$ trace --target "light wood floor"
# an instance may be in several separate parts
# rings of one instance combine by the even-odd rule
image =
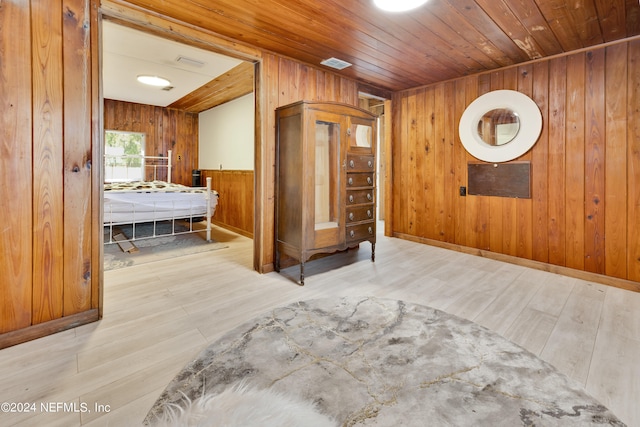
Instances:
[[[307,264],[306,286],[296,286],[298,267],[264,275],[252,271],[252,240],[215,228],[213,238],[229,243],[228,249],[113,271],[105,273],[104,318],[98,322],[0,351],[0,402],[36,403],[36,413],[0,413],[0,425],[41,426],[138,426],[157,397],[178,371],[210,343],[235,326],[272,308],[299,300],[328,296],[363,295],[400,299],[433,307],[477,322],[527,348],[585,386],[587,390],[630,426],[640,425],[640,294],[393,238],[379,237],[374,265],[370,261],[370,246],[366,242],[360,249]],[[79,412],[71,412],[55,404],[75,402]],[[44,402],[61,412],[44,414],[40,405]],[[95,405],[102,405],[103,412],[95,412]]]

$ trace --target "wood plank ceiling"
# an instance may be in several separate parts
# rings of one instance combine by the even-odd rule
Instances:
[[[373,86],[394,91],[420,86],[604,43],[640,34],[640,5],[636,0],[431,0],[419,9],[406,13],[385,13],[376,8],[371,0],[162,0],[120,0],[215,32],[247,44],[310,64],[319,65],[322,60],[334,57],[350,62],[353,66],[339,72]]]

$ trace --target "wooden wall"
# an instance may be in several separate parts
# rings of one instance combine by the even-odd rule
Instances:
[[[172,182],[190,186],[192,182],[192,170],[198,168],[198,114],[175,109],[104,99],[104,129],[137,132],[142,132],[146,134],[146,155],[157,156],[161,154],[166,157],[168,150],[172,150],[173,161],[172,176]]]
[[[394,95],[393,164],[393,186],[395,190],[393,203],[393,229],[396,234],[410,238],[429,239],[632,281],[640,281],[640,114],[640,41],[630,41],[604,47],[403,92]],[[476,196],[459,197],[459,187],[467,185],[467,163],[476,160],[467,153],[459,141],[457,127],[464,108],[479,95],[496,89],[514,89],[531,96],[542,110],[544,131],[534,148],[518,159],[530,161],[532,166],[532,199],[522,199]]]
[[[99,202],[99,194],[92,193],[92,183],[98,179],[100,168],[91,168],[99,149],[91,143],[96,121],[95,103],[97,88],[91,85],[97,70],[97,61],[90,56],[91,45],[96,43],[97,16],[93,13],[88,0],[51,0],[49,1],[11,1],[0,4],[0,53],[0,198],[2,205],[2,231],[0,241],[0,348],[99,318],[101,301],[101,267],[96,265],[100,255],[98,216],[92,214]]]
[[[264,54],[258,69],[259,80],[258,93],[259,102],[256,119],[263,126],[257,130],[255,154],[256,158],[256,195],[255,228],[254,245],[255,259],[254,266],[257,271],[264,272],[273,271],[274,253],[274,221],[275,207],[274,203],[275,183],[275,108],[301,100],[342,102],[354,106],[358,106],[358,84],[353,80],[341,77],[336,74],[270,54]]]
[[[254,172],[249,170],[201,170],[202,181],[202,185],[206,185],[206,177],[212,177],[212,188],[219,192],[219,202],[213,219],[213,223],[248,237],[253,238],[254,217]]]

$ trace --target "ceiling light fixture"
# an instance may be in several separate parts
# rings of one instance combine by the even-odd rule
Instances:
[[[148,75],[138,75],[137,80],[141,83],[145,84],[159,87],[163,87],[170,86],[171,82],[164,78],[158,76]]]
[[[392,12],[403,12],[411,10],[419,7],[426,3],[429,0],[373,0],[374,4],[379,8],[385,11]]]

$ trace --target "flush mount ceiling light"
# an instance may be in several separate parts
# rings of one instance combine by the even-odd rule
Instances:
[[[411,10],[419,7],[426,3],[429,0],[373,0],[374,4],[379,8],[385,11],[392,12],[402,12]]]
[[[138,81],[144,84],[160,87],[165,87],[171,85],[170,81],[164,78],[156,76],[150,75],[138,75],[137,78]]]

